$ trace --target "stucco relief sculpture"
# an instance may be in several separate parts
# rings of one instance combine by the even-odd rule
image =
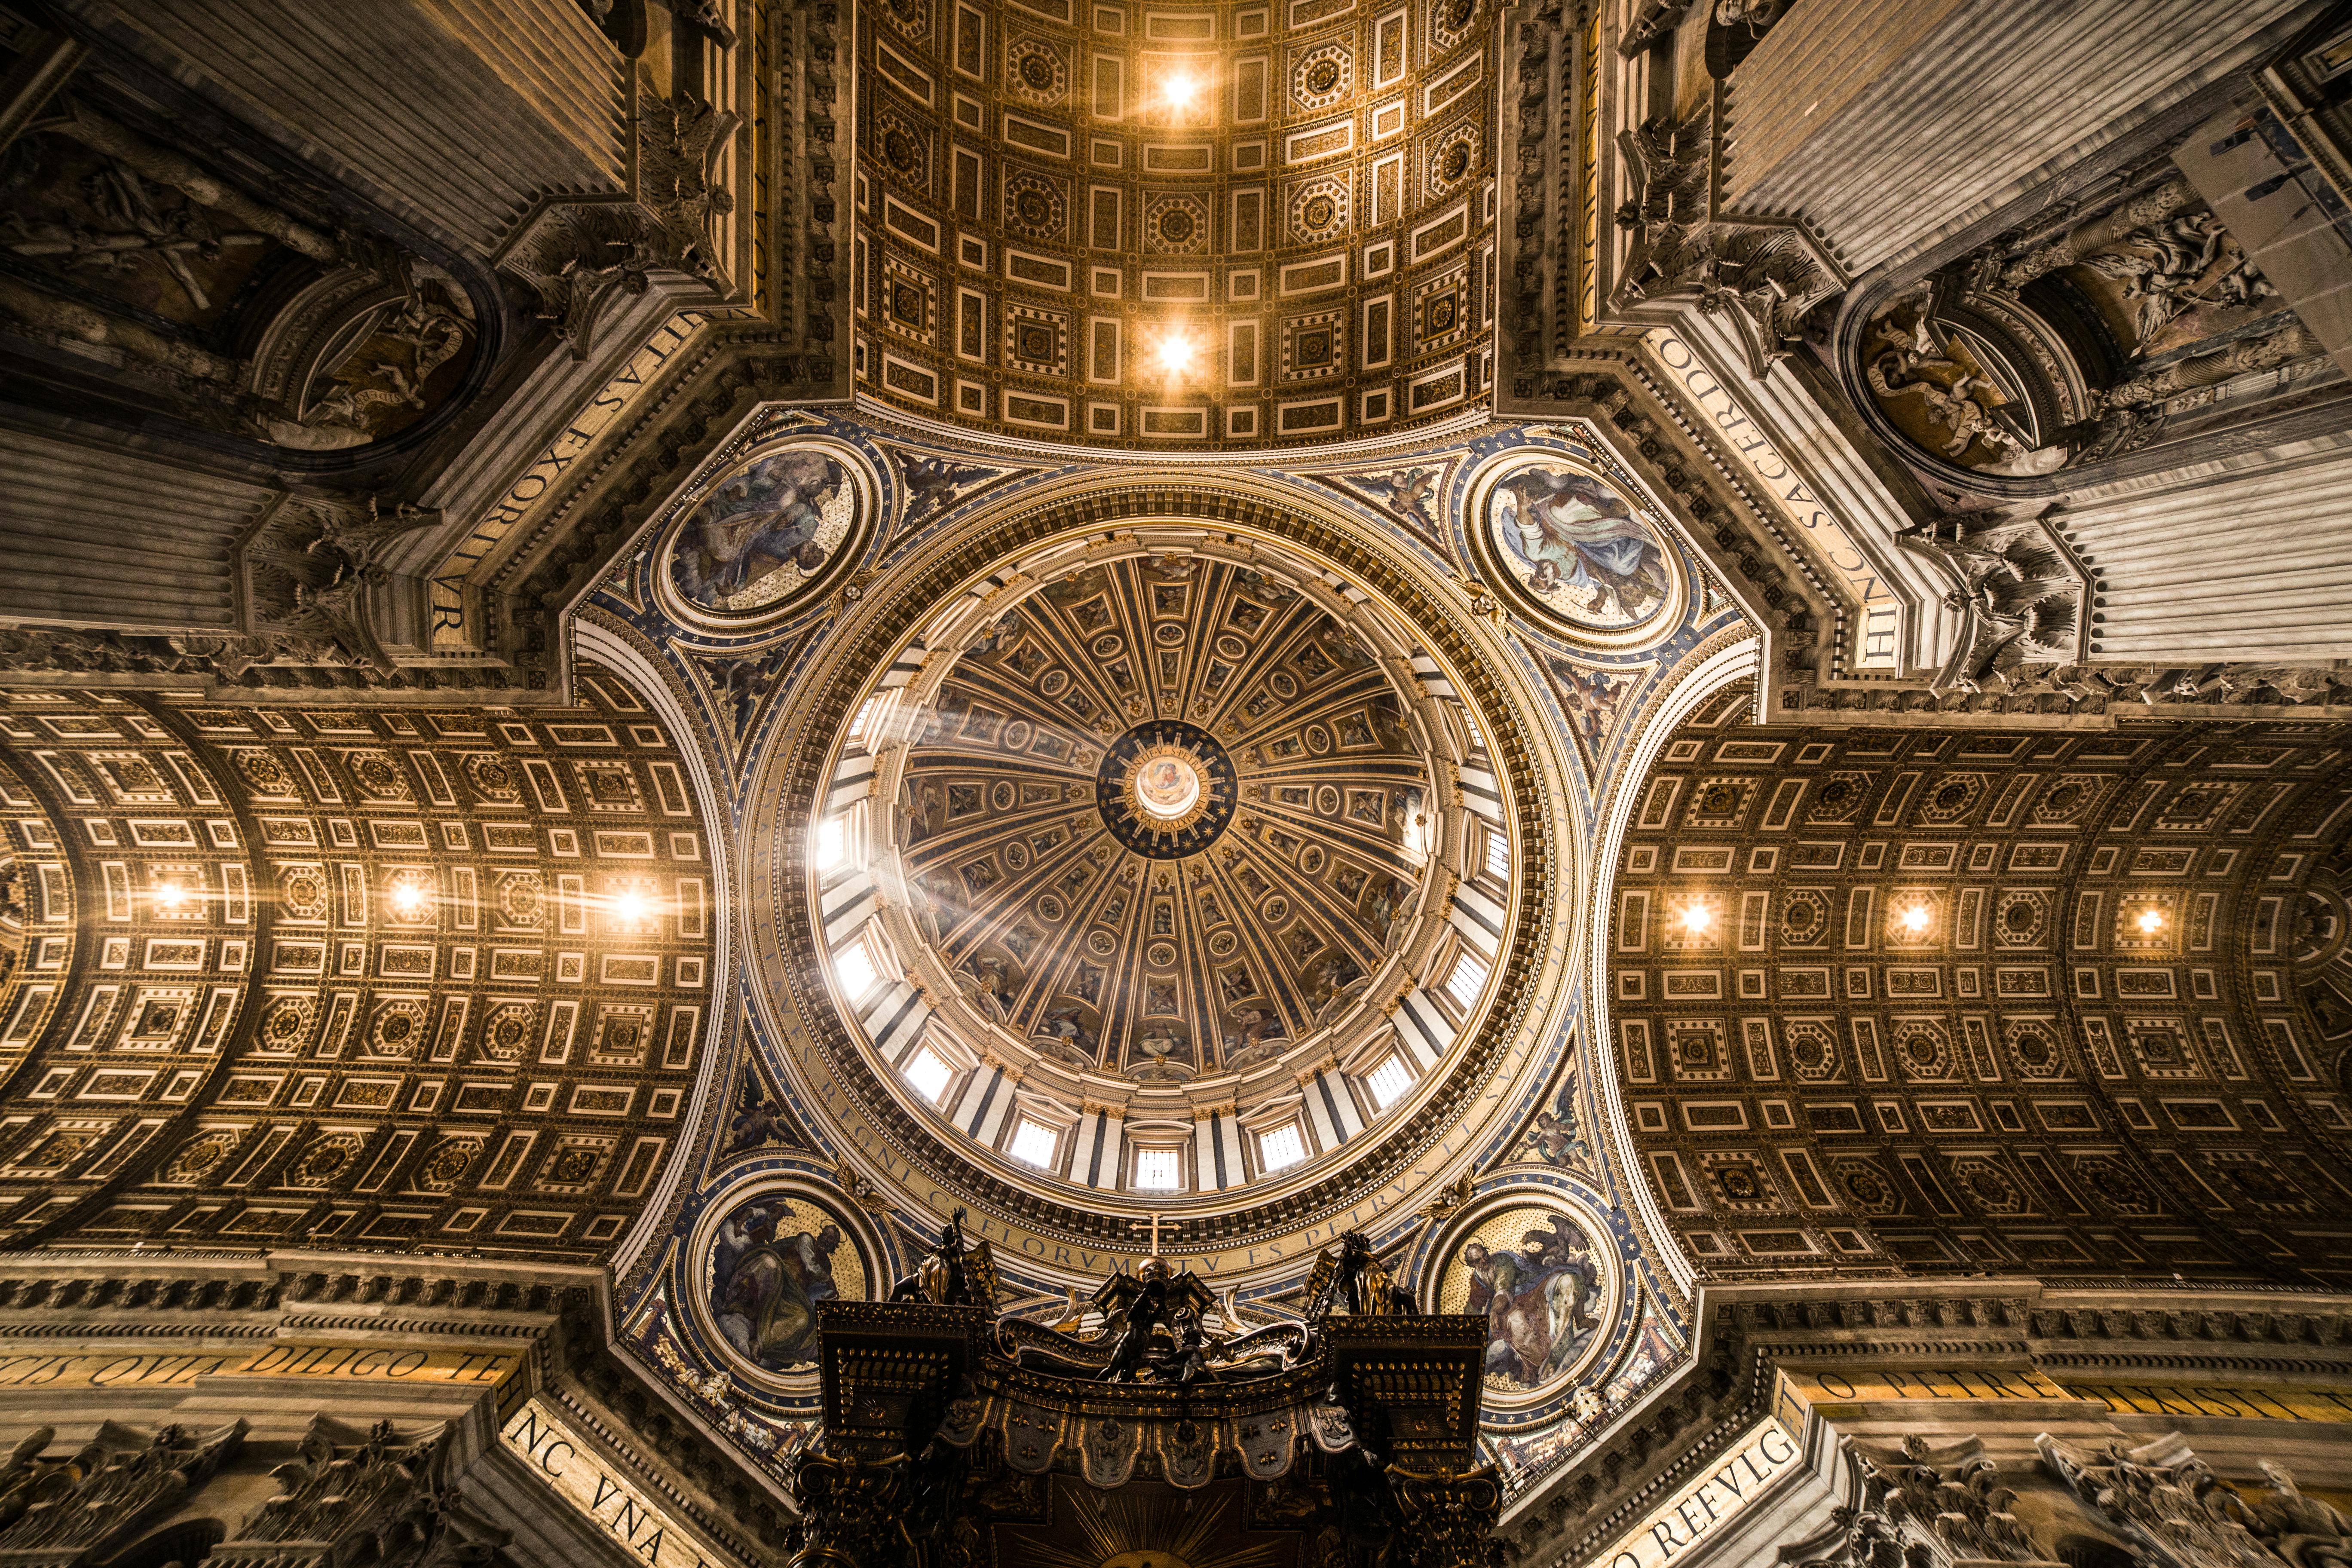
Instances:
[[[2064,462],[2064,447],[2044,444],[2030,395],[2017,383],[2014,371],[1982,342],[1933,319],[1927,305],[1915,301],[1908,312],[1897,308],[1876,321],[1864,376],[1880,406],[1918,439],[1951,458],[1995,473],[2042,473]]]
[[[1935,467],[2020,480],[2051,476],[2212,429],[2324,370],[2325,349],[2175,166],[2166,159],[2121,174],[2119,194],[2037,214],[2021,226],[1876,300],[1853,334],[1847,372],[1859,401]]]
[[[2284,1464],[2261,1462],[2267,1495],[2225,1482],[2177,1432],[2136,1447],[2110,1438],[2102,1448],[2042,1436],[2037,1445],[2047,1466],[2113,1526],[2147,1550],[2154,1560],[2180,1568],[2245,1568],[2282,1563],[2294,1568],[2318,1568],[2352,1558],[2352,1521],[2323,1499],[2304,1494]]]
[[[254,183],[250,169],[231,179],[195,154],[153,142],[87,102],[74,98],[7,151],[0,179],[15,195],[0,244],[16,261],[0,283],[0,316],[15,333],[90,357],[188,423],[280,448],[314,453],[360,447],[398,437],[450,405],[466,386],[482,340],[476,301],[457,277],[397,245],[306,206],[296,187]]]

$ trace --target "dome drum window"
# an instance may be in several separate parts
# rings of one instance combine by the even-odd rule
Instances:
[[[1059,1142],[1055,1131],[1024,1114],[1017,1118],[1013,1132],[1006,1144],[1006,1151],[1013,1159],[1043,1170],[1053,1170],[1055,1164]]]
[[[862,938],[836,951],[833,956],[834,973],[848,1000],[855,1005],[868,1000],[881,980],[870,944]]]
[[[908,1082],[929,1101],[935,1105],[940,1103],[955,1075],[954,1070],[927,1044],[919,1047],[907,1059],[902,1070]]]
[[[1305,1137],[1300,1126],[1294,1121],[1260,1133],[1257,1138],[1258,1162],[1261,1169],[1269,1173],[1281,1171],[1304,1162],[1307,1157]]]
[[[1402,1055],[1391,1053],[1362,1080],[1377,1110],[1384,1111],[1409,1092],[1414,1082],[1413,1073]]]
[[[1183,1185],[1182,1155],[1181,1149],[1173,1147],[1142,1147],[1136,1151],[1133,1168],[1133,1184],[1139,1190],[1155,1192],[1176,1192]]]

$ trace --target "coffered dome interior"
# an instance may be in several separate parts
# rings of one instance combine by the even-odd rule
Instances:
[[[836,987],[883,1056],[900,1098],[1034,1178],[1171,1194],[1306,1168],[1415,1100],[1485,1005],[1502,929],[1513,846],[1490,785],[1466,790],[1454,778],[1487,779],[1477,726],[1401,621],[1281,552],[1169,537],[1027,563],[981,606],[959,601],[854,711],[844,758],[871,757],[872,792],[818,823],[811,861]],[[932,1008],[918,1031],[870,1004],[901,973]],[[828,890],[858,871],[880,889],[869,917],[845,922]],[[1107,1110],[1124,1120],[1127,1153],[1106,1170],[1086,1131]]]

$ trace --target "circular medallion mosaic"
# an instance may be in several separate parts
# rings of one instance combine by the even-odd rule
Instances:
[[[1619,1263],[1596,1219],[1564,1199],[1549,1196],[1514,1201],[1479,1215],[1452,1238],[1439,1259],[1435,1308],[1442,1312],[1483,1316],[1488,1324],[1484,1365],[1487,1404],[1504,1407],[1533,1404],[1549,1396],[1582,1370],[1598,1352],[1614,1318],[1621,1284]]]
[[[731,1204],[716,1222],[700,1227],[698,1303],[723,1344],[736,1357],[764,1373],[777,1373],[812,1365],[816,1349],[816,1305],[826,1300],[869,1300],[867,1272],[850,1224],[801,1191],[768,1190]]]
[[[1537,621],[1585,643],[1609,647],[1640,646],[1664,637],[1677,625],[1688,595],[1683,574],[1653,513],[1615,481],[1565,452],[1521,449],[1495,461],[1474,484],[1469,539],[1486,576]]]
[[[1169,721],[1145,724],[1129,731],[1108,749],[1097,775],[1097,799],[1106,825],[1122,846],[1151,859],[1176,859],[1203,852],[1222,835],[1233,816],[1236,796],[1234,765],[1222,746],[1207,732],[1189,723]]]
[[[863,550],[877,511],[875,483],[864,461],[833,442],[801,440],[759,451],[717,480],[668,531],[656,569],[656,586],[666,604],[689,621],[737,629],[786,616],[830,588]]]

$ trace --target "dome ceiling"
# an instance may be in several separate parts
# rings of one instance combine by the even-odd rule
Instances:
[[[1152,1082],[1261,1060],[1332,1020],[1367,990],[1423,879],[1430,765],[1406,722],[1403,701],[1370,649],[1315,602],[1270,574],[1199,559],[1139,557],[1079,570],[1031,595],[954,663],[908,756],[901,783],[898,846],[904,874],[939,960],[979,1014],[1072,1066]]]
[[[1020,1211],[1063,1238],[1126,1234],[1105,1202],[1209,1200],[1188,1223],[1264,1238],[1348,1205],[1480,1103],[1454,1093],[1507,1066],[1504,1045],[1565,976],[1564,955],[1544,942],[1555,865],[1544,842],[1523,840],[1534,764],[1518,710],[1472,629],[1447,613],[1382,535],[1213,479],[1183,490],[1084,479],[996,498],[962,533],[923,542],[847,605],[862,631],[839,642],[842,662],[813,668],[758,797],[772,803],[773,992],[779,1037],[808,1040],[789,1063],[843,1121],[871,1127],[929,1180]]]
[[[1490,380],[1494,75],[1490,10],[1473,0],[1426,0],[1378,12],[1346,0],[1190,7],[1041,0],[1021,5],[901,0],[861,10],[856,368],[859,389],[908,411],[1032,439],[1175,447],[1344,438],[1458,414]]]

